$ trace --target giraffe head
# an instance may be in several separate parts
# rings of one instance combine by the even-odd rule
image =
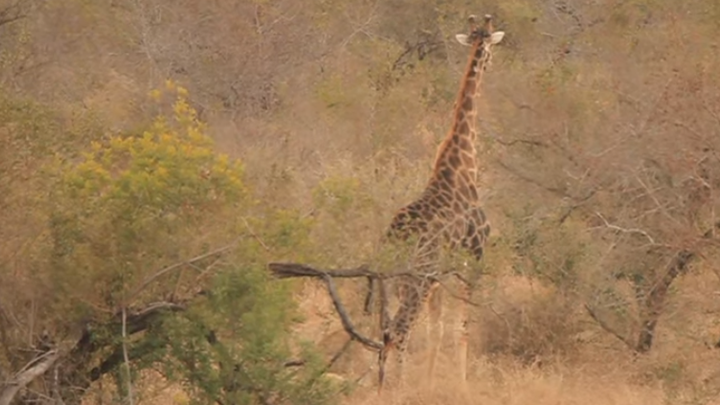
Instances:
[[[484,50],[489,52],[491,46],[501,42],[504,36],[504,31],[498,31],[494,32],[492,26],[492,18],[489,14],[484,16],[485,23],[483,27],[478,27],[476,23],[476,17],[472,15],[468,18],[470,25],[470,34],[457,34],[456,37],[457,41],[464,45],[476,48],[482,47]]]

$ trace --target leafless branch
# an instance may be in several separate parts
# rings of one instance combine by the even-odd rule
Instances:
[[[607,221],[603,215],[598,212],[594,213],[603,221],[606,228],[614,230],[618,232],[632,234],[638,234],[643,236],[648,239],[651,245],[655,245],[657,244],[653,238],[645,231],[641,229],[637,228],[623,228],[619,226],[611,224]]]
[[[2,26],[26,17],[27,15],[21,7],[29,1],[25,0],[17,0],[0,11],[0,26]]]
[[[297,360],[291,360],[287,361],[282,365],[287,368],[292,367],[298,367],[302,366],[306,364],[306,361],[301,359]]]
[[[399,277],[401,273],[386,275],[371,271],[364,265],[354,269],[338,270],[318,270],[306,265],[293,263],[270,263],[268,266],[275,277],[282,279],[282,278],[305,277],[318,278],[323,280],[337,312],[340,317],[343,327],[353,340],[356,340],[365,346],[374,350],[381,350],[382,344],[366,337],[362,335],[356,330],[349,317],[338,295],[333,279],[333,277],[344,278],[348,278],[367,277],[371,279],[380,281],[385,278],[392,277]],[[403,275],[412,275],[412,273],[402,273]]]
[[[358,341],[367,347],[378,350],[382,349],[383,345],[380,343],[372,340],[358,333],[352,324],[346,311],[339,298],[333,281],[330,275],[327,274],[323,277],[335,308],[341,319],[341,321],[345,330],[353,339]]]
[[[376,280],[372,277],[367,277],[367,292],[363,307],[364,308],[364,312],[367,316],[372,313],[372,307],[374,300],[374,296],[375,288],[374,288]]]
[[[125,306],[122,309],[122,347],[124,363],[125,363],[127,383],[127,396],[129,405],[134,405],[132,386],[132,380],[130,364],[130,360],[128,356],[127,345],[127,312]]]
[[[548,148],[549,147],[545,142],[529,139],[520,139],[520,138],[507,141],[500,138],[494,138],[500,144],[507,147],[512,146],[519,144],[533,146]]]
[[[510,166],[504,162],[498,159],[496,161],[500,166],[511,174],[526,182],[534,185],[544,190],[561,197],[568,197],[573,198],[564,189],[557,187],[545,184],[542,182],[529,176]]]
[[[60,357],[60,353],[58,349],[53,349],[39,356],[28,363],[9,381],[5,383],[3,388],[0,392],[0,405],[10,405],[18,391],[28,385],[31,381],[45,373]]]
[[[303,264],[293,263],[282,263],[276,262],[274,263],[269,263],[268,267],[276,278],[280,279],[302,277],[306,277],[323,279],[326,275],[335,278],[358,278],[365,277],[373,279],[389,279],[407,276],[418,277],[417,272],[406,271],[387,273],[381,273],[370,270],[366,264],[352,269],[343,269],[333,270],[317,269]]]
[[[469,305],[476,307],[481,307],[482,305],[474,302],[467,298],[463,297],[458,294],[444,282],[438,279],[434,279],[451,297],[459,300]],[[457,272],[449,273],[449,274],[454,276],[464,284],[467,288],[471,288],[470,282]]]
[[[349,36],[345,38],[339,46],[340,49],[345,48],[348,44],[357,34],[362,33],[369,37],[372,35],[368,32],[368,28],[377,17],[377,8],[379,1],[376,1],[372,7],[365,21],[360,24],[355,25],[353,32]]]
[[[269,251],[271,250],[258,235],[254,231],[250,225],[246,218],[243,217],[242,219],[245,226],[249,233],[261,246],[265,251]]]
[[[334,270],[319,270],[306,265],[294,263],[270,263],[268,266],[274,276],[280,279],[299,277],[305,277],[322,278],[326,275],[337,278],[348,278],[365,277],[380,278],[381,274],[370,271],[365,264],[354,269]]]
[[[325,372],[331,368],[340,358],[349,348],[353,340],[352,338],[349,338],[343,345],[333,356],[323,369],[323,372]]]
[[[378,282],[379,290],[381,299],[380,322],[381,331],[385,331],[388,329],[391,318],[389,312],[388,299],[387,292],[384,280],[380,279]]]
[[[593,320],[597,322],[600,327],[611,334],[622,342],[632,350],[635,350],[635,345],[631,339],[623,335],[618,332],[598,316],[592,309],[588,304],[583,304],[586,310]]]
[[[176,263],[161,269],[145,279],[129,296],[126,305],[130,304],[147,286],[160,277],[168,273],[181,268],[186,265],[190,265],[197,262],[212,256],[219,255],[231,249],[236,246],[236,242],[234,242],[225,246],[195,257],[188,260]]]
[[[366,314],[370,314],[372,303],[374,299],[375,282],[379,285],[381,300],[381,310],[387,312],[387,298],[384,284],[384,280],[400,277],[422,277],[437,282],[441,282],[441,277],[446,276],[454,276],[466,283],[470,283],[457,272],[438,273],[424,274],[421,276],[416,272],[405,271],[386,274],[370,271],[367,265],[363,265],[353,269],[327,270],[316,269],[303,264],[291,263],[270,263],[268,266],[274,276],[280,279],[288,278],[303,277],[317,278],[325,280],[326,277],[335,278],[357,278],[366,277],[368,280],[368,293],[365,299],[364,308]],[[452,297],[459,299],[473,306],[480,306],[452,292],[450,288],[443,284],[441,284],[444,288],[449,290]],[[388,314],[381,314],[381,326],[390,319]]]

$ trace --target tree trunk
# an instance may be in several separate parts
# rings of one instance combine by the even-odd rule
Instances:
[[[659,280],[655,281],[653,286],[650,289],[644,301],[644,306],[641,312],[641,327],[639,332],[635,351],[639,353],[646,353],[651,349],[653,342],[655,329],[660,316],[663,310],[669,289],[674,280],[685,271],[689,262],[693,257],[693,253],[686,250],[677,253],[668,266]]]

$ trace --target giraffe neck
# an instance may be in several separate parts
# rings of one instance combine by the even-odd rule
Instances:
[[[490,55],[479,42],[472,46],[472,50],[468,60],[455,105],[452,127],[438,150],[435,163],[433,181],[442,178],[447,178],[448,173],[453,172],[460,175],[466,171],[473,183],[477,176],[477,160],[475,144],[477,133],[476,125],[477,113],[476,100],[480,90],[483,74]]]

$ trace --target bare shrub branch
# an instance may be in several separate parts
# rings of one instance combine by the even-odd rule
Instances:
[[[616,330],[616,329],[612,327],[600,317],[596,313],[588,304],[584,304],[584,307],[592,319],[596,321],[599,326],[604,330],[608,332],[622,342],[629,348],[634,351],[635,345],[631,338],[623,335]]]
[[[13,400],[18,391],[25,387],[36,378],[44,374],[59,359],[61,355],[59,350],[53,349],[35,358],[24,367],[9,381],[4,384],[4,388],[0,392],[0,405],[9,405]]]
[[[127,345],[127,314],[126,309],[127,308],[123,307],[122,312],[122,349],[127,381],[127,396],[129,405],[134,405],[133,395],[132,378],[131,372],[130,361],[128,354]]]
[[[603,222],[605,227],[612,230],[622,233],[633,234],[638,234],[645,237],[651,245],[656,245],[655,239],[651,237],[648,232],[641,229],[635,228],[625,228],[609,223],[605,217],[601,213],[595,212],[596,216],[600,218]]]
[[[362,266],[355,269],[343,270],[332,270],[326,271],[318,270],[302,264],[286,263],[270,263],[268,266],[273,274],[279,278],[308,277],[319,278],[324,281],[336,311],[340,317],[344,329],[350,336],[354,340],[373,350],[379,350],[383,347],[382,344],[364,336],[357,331],[352,322],[340,299],[333,281],[332,277],[346,278],[369,277],[375,279],[379,279],[384,276],[367,269],[367,266]]]
[[[230,250],[237,245],[235,242],[232,243],[212,251],[181,262],[176,263],[159,270],[145,279],[130,295],[126,303],[131,303],[138,295],[154,281],[162,276],[171,272],[182,268],[185,266],[195,267],[193,264],[213,256],[220,255]],[[200,275],[204,275],[202,271]]]

